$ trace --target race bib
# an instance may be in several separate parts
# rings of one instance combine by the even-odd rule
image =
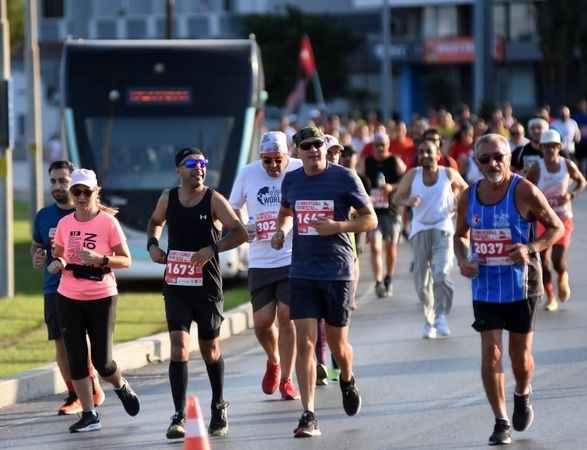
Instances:
[[[203,276],[202,267],[191,264],[191,259],[196,252],[171,250],[167,256],[167,260],[165,276],[165,281],[167,285],[186,286],[203,286]]]
[[[379,209],[384,208],[389,208],[389,195],[384,190],[380,189],[371,189],[371,199],[374,207]]]
[[[313,227],[308,224],[322,217],[334,219],[334,200],[299,200],[295,202],[295,208],[299,235],[319,235],[318,231]]]
[[[472,229],[472,236],[473,252],[478,258],[479,264],[492,266],[507,265],[511,265],[514,263],[509,256],[510,247],[513,245],[510,228],[500,228],[498,229]]]
[[[256,229],[256,236],[257,240],[262,241],[266,241],[271,239],[276,230],[277,222],[277,213],[273,212],[265,212],[257,214],[255,219]]]

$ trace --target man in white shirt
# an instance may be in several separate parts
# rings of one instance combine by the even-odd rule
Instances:
[[[555,120],[551,125],[551,127],[558,131],[561,137],[563,152],[567,151],[567,155],[562,156],[572,156],[575,152],[575,144],[581,141],[581,133],[577,122],[571,118],[570,109],[566,106],[562,106],[560,112],[560,119]]]
[[[271,395],[279,388],[283,400],[291,400],[299,398],[299,393],[292,383],[291,374],[296,352],[295,328],[289,314],[289,268],[291,264],[292,240],[290,233],[281,250],[276,251],[271,248],[271,239],[276,230],[277,216],[281,202],[281,183],[286,173],[302,166],[301,160],[288,157],[287,137],[282,131],[264,133],[261,140],[260,159],[244,167],[240,172],[235,182],[228,202],[239,215],[245,205],[249,218],[247,227],[250,241],[248,282],[254,314],[255,333],[268,358],[266,371],[262,381],[262,389],[265,394]],[[274,323],[277,315],[278,328]]]

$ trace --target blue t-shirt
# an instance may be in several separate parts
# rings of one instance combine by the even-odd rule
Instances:
[[[287,173],[282,184],[282,205],[293,210],[294,214],[292,261],[290,268],[290,278],[325,280],[352,280],[353,250],[349,234],[345,233],[328,236],[319,236],[314,228],[309,226],[309,222],[319,217],[329,217],[337,221],[348,220],[350,208],[360,209],[368,205],[369,200],[364,188],[356,175],[346,168],[328,163],[326,170],[319,175],[307,176],[303,168]]]
[[[60,279],[60,274],[48,274],[46,267],[52,261],[51,254],[53,239],[57,225],[60,219],[65,216],[72,213],[75,209],[61,209],[55,203],[40,210],[37,214],[35,218],[33,230],[33,240],[42,245],[47,252],[47,263],[44,269],[43,282],[43,290],[44,294],[49,294],[56,293]]]

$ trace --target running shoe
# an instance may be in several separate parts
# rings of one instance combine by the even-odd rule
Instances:
[[[557,310],[558,310],[558,302],[555,297],[551,299],[547,299],[547,300],[544,307],[546,311],[553,312]]]
[[[316,368],[316,385],[319,386],[323,386],[328,384],[328,370],[325,364],[318,364]]]
[[[375,285],[375,292],[377,297],[380,298],[384,298],[386,294],[386,291],[384,286],[382,282],[378,281],[377,281]]]
[[[310,411],[304,411],[300,419],[297,427],[294,431],[294,438],[300,438],[313,437],[322,436],[318,426],[318,422],[314,413]]]
[[[279,388],[281,395],[282,400],[296,400],[300,398],[300,394],[295,387],[290,377],[286,379],[282,380],[280,384]]]
[[[512,417],[512,424],[515,431],[525,431],[532,425],[534,418],[534,414],[530,399],[531,391],[527,394],[523,395],[514,394],[514,409]]]
[[[84,411],[78,421],[69,427],[70,433],[74,433],[96,431],[101,429],[101,424],[99,415],[97,412],[89,411]]]
[[[223,437],[227,435],[229,426],[228,428],[227,411],[230,404],[226,401],[222,401],[212,406],[211,411],[211,418],[208,430],[210,436],[219,437]]]
[[[386,296],[393,296],[393,285],[390,276],[385,276],[383,283],[384,283],[385,293]]]
[[[568,301],[571,295],[571,292],[569,284],[569,276],[566,270],[558,279],[558,296],[560,301],[563,302]]]
[[[439,314],[436,319],[435,323],[434,328],[436,328],[437,336],[442,337],[448,337],[451,333],[446,320],[446,316],[443,314]]]
[[[82,413],[83,409],[79,400],[75,392],[69,392],[63,404],[59,407],[58,411],[58,415],[70,415]]]
[[[262,390],[265,394],[270,395],[274,393],[278,389],[280,377],[281,373],[280,364],[275,364],[268,360],[266,367],[266,371],[262,380]]]
[[[91,378],[93,390],[93,398],[94,406],[96,407],[100,406],[104,403],[105,399],[105,394],[98,380],[94,377]]]
[[[497,417],[492,435],[489,438],[489,445],[502,445],[511,444],[512,440],[512,432],[511,427],[508,420],[502,419],[497,419]]]
[[[119,398],[124,408],[128,415],[132,416],[136,416],[139,412],[140,408],[140,402],[138,397],[131,387],[127,380],[123,378],[122,380],[124,384],[120,389],[114,389],[116,394]]]
[[[345,382],[341,379],[339,379],[339,383],[342,393],[343,407],[347,415],[352,416],[358,414],[361,408],[361,397],[357,388],[354,375],[349,382]]]
[[[181,439],[185,437],[185,417],[182,413],[176,412],[171,418],[171,422],[167,430],[166,435],[167,439]]]
[[[437,337],[437,331],[435,327],[431,325],[426,322],[424,326],[422,334],[422,338],[427,339],[436,339]]]

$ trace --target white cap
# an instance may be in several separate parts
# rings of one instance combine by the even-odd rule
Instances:
[[[388,144],[389,142],[389,137],[387,134],[378,132],[374,134],[373,142],[374,144],[381,143]]]
[[[73,171],[71,176],[72,180],[71,182],[71,186],[78,185],[83,185],[91,189],[95,189],[98,185],[96,175],[94,171],[87,169],[77,169]]]
[[[343,147],[339,142],[337,138],[331,135],[326,134],[324,137],[325,147],[327,150],[333,147],[337,147],[340,149],[338,150],[343,150]]]
[[[287,154],[288,152],[287,137],[284,132],[278,131],[272,131],[264,134],[261,139],[260,150],[260,154],[273,153],[280,153]]]
[[[552,129],[548,129],[541,134],[540,140],[540,144],[549,144],[553,143],[557,144],[561,144],[561,140],[560,135],[556,130]]]
[[[548,129],[549,125],[548,121],[541,117],[537,117],[530,119],[528,122],[528,128],[531,128],[538,125],[542,126],[544,129]]]

